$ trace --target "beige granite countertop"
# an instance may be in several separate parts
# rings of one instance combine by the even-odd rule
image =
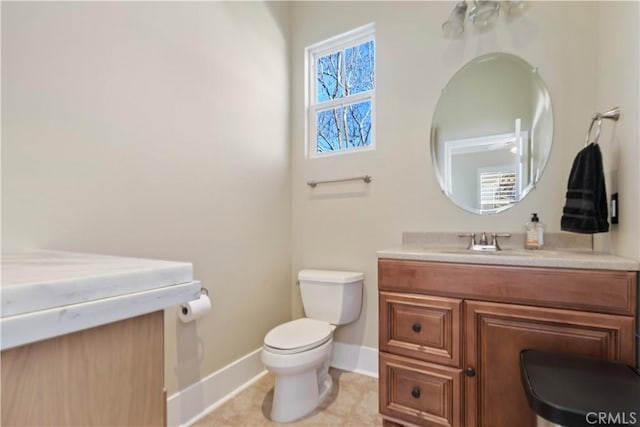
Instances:
[[[625,258],[606,253],[591,250],[591,236],[568,233],[548,233],[545,237],[547,245],[544,249],[532,250],[523,248],[523,236],[518,233],[512,233],[511,238],[506,238],[501,240],[502,251],[492,252],[474,252],[466,249],[466,241],[458,237],[456,233],[424,232],[404,232],[402,240],[402,245],[378,251],[377,255],[379,259],[385,258],[392,259],[429,261],[478,264],[505,265],[531,267],[540,267],[636,271],[640,270],[640,264],[637,260]]]
[[[586,249],[529,250],[523,249],[507,249],[497,252],[473,252],[460,247],[434,246],[427,246],[423,244],[407,244],[399,247],[377,251],[378,258],[382,258],[460,263],[503,265],[534,267],[543,267],[637,271],[640,267],[638,261]]]

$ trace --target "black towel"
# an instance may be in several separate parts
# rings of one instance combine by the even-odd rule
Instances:
[[[561,230],[579,233],[592,233],[607,232],[609,228],[606,190],[601,152],[598,144],[591,143],[579,152],[573,163],[568,182],[568,187],[566,195],[566,202],[561,220]]]

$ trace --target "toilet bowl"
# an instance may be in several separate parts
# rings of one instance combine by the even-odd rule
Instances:
[[[287,422],[294,421],[313,411],[327,396],[331,390],[332,380],[328,372],[333,340],[333,333],[334,327],[328,323],[306,318],[302,318],[279,326],[270,331],[265,338],[265,343],[262,353],[262,360],[267,370],[275,374],[275,384],[271,415],[272,420],[278,422]]]
[[[274,393],[270,417],[273,421],[283,423],[295,421],[312,412],[330,393],[332,386],[332,380],[329,374],[329,367],[333,345],[333,333],[337,325],[354,322],[359,316],[362,300],[362,284],[364,275],[360,273],[316,270],[302,270],[299,275],[303,303],[307,317],[291,321],[275,327],[265,337],[261,358],[267,370],[275,375]]]

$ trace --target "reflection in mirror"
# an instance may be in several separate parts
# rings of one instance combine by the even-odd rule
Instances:
[[[431,134],[431,153],[437,177],[444,192],[455,204],[468,211],[479,214],[487,214],[499,212],[509,208],[526,196],[540,178],[550,152],[553,134],[553,114],[548,90],[536,70],[523,60],[513,55],[500,53],[494,53],[476,58],[461,68],[451,79],[441,94],[433,116]]]

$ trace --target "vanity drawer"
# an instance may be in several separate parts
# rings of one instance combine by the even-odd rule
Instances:
[[[418,425],[435,426],[461,426],[461,396],[462,370],[434,365],[380,352],[380,412],[384,415]]]
[[[605,270],[588,270],[467,264],[381,259],[378,263],[378,282],[380,291],[399,291],[415,293],[427,293],[433,295],[551,307],[619,314],[636,315],[636,272]]]
[[[379,298],[380,310],[379,346],[380,350],[427,361],[460,367],[462,301],[457,299],[419,295],[414,295],[380,292]]]

